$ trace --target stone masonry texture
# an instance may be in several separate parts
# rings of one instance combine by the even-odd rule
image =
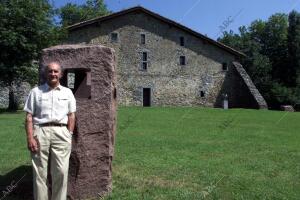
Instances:
[[[14,82],[12,85],[12,89],[14,92],[15,100],[17,104],[19,109],[23,109],[24,104],[28,94],[31,89],[31,87],[29,83],[25,82]],[[9,104],[9,87],[5,86],[4,84],[0,82],[0,108],[8,108]]]
[[[223,99],[224,93],[228,91],[229,99],[229,107],[261,108],[245,82],[241,77],[232,62],[239,60],[238,57],[234,54],[208,42],[204,39],[195,36],[187,31],[159,19],[142,10],[137,10],[105,20],[96,23],[92,23],[75,29],[70,29],[67,44],[101,44],[115,49],[117,58],[117,78],[118,90],[117,92],[119,105],[143,105],[143,88],[151,88],[151,105],[160,106],[166,106],[170,105],[181,106],[193,106],[198,105],[210,107],[221,107]],[[147,70],[141,70],[143,52],[147,52]],[[185,56],[186,60],[186,65],[180,65],[180,56]],[[118,37],[117,41],[111,41],[111,33],[116,33]],[[145,34],[145,44],[141,44],[141,35]],[[222,67],[223,63],[227,63],[228,69],[224,71]],[[184,38],[184,46],[180,46],[180,37]],[[205,96],[200,96],[202,90]],[[244,87],[235,87],[236,84]]]
[[[69,172],[68,199],[93,199],[98,198],[111,191],[112,185],[112,161],[114,150],[114,144],[116,117],[116,100],[115,89],[116,85],[115,72],[115,56],[114,51],[110,48],[98,45],[62,45],[49,48],[43,50],[40,62],[40,70],[41,74],[40,81],[42,84],[43,80],[42,73],[48,63],[52,61],[56,61],[60,63],[63,69],[64,75],[62,79],[62,84],[68,85],[68,73],[75,74],[75,81],[73,90],[76,100],[77,105],[76,120],[76,125],[73,137]]]

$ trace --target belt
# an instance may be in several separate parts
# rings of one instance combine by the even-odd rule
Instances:
[[[65,124],[63,124],[50,122],[50,123],[39,124],[39,126],[43,127],[50,126],[58,126],[62,127],[63,126],[68,126]]]

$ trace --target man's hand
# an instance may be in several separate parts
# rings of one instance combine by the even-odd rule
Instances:
[[[71,131],[73,133],[75,125],[75,113],[69,113],[68,116],[68,123],[67,127],[70,133]]]
[[[27,139],[28,148],[31,152],[35,153],[37,152],[39,148],[39,144],[36,138],[32,137]]]
[[[33,137],[33,117],[31,113],[27,113],[26,116],[26,125],[25,125],[27,137],[27,145],[29,150],[34,153],[35,152],[37,152],[39,148],[39,144],[37,139]]]

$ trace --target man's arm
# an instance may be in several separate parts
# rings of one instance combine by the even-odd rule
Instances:
[[[74,113],[69,113],[68,116],[68,123],[67,127],[69,131],[73,133],[75,125],[75,113],[73,112]]]
[[[27,140],[28,149],[32,152],[37,152],[37,151],[39,147],[38,148],[38,143],[34,137],[33,136],[33,118],[32,114],[27,112],[26,117],[26,121],[25,119],[26,123],[25,128],[26,128]]]

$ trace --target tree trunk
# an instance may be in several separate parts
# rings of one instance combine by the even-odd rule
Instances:
[[[12,111],[16,111],[18,108],[17,98],[16,98],[14,89],[13,84],[12,82],[9,87],[9,103],[8,110]]]

